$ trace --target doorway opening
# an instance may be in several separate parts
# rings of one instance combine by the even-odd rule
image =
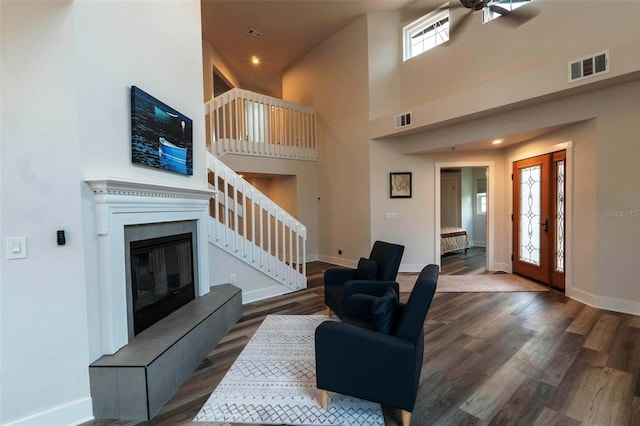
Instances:
[[[463,163],[446,163],[436,164],[436,215],[435,231],[436,239],[435,253],[443,274],[481,274],[491,269],[493,249],[491,245],[492,213],[492,200],[490,196],[490,175],[493,171],[490,163],[481,162],[477,163],[467,162]]]
[[[233,85],[229,81],[215,66],[213,72],[213,78],[214,98],[232,89]]]

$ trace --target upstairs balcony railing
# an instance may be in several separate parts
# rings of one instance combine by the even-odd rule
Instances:
[[[227,154],[262,156],[315,161],[317,157],[317,134],[316,111],[306,107],[242,89],[235,88],[218,96],[205,104],[208,145],[211,153],[220,157]]]

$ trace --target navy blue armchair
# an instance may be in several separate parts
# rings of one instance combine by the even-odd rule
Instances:
[[[344,315],[344,301],[354,293],[367,293],[362,288],[367,288],[375,294],[382,295],[387,287],[395,285],[397,291],[399,286],[395,282],[405,246],[381,241],[375,241],[368,259],[361,259],[357,268],[331,268],[325,271],[324,280],[325,302],[328,308],[329,317],[332,311],[341,319]],[[377,283],[373,281],[382,281]]]
[[[392,325],[388,334],[377,330],[371,307],[380,297],[362,294],[355,295],[346,300],[346,313],[342,322],[326,321],[318,326],[315,333],[315,345],[317,386],[322,392],[322,406],[328,409],[328,391],[334,392],[388,405],[402,410],[403,426],[409,426],[410,416],[415,404],[423,361],[424,341],[424,322],[435,293],[439,272],[438,265],[428,265],[420,273],[406,304],[400,304],[395,308]],[[371,301],[367,309],[367,300]]]

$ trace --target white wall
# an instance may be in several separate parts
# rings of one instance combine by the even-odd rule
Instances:
[[[545,148],[566,141],[573,141],[573,157],[567,161],[574,178],[573,192],[571,198],[574,213],[568,230],[573,238],[566,243],[573,245],[573,254],[567,259],[568,265],[573,271],[573,284],[567,288],[567,294],[594,305],[608,309],[640,314],[640,206],[640,174],[637,165],[640,160],[640,82],[635,82],[581,96],[558,105],[549,105],[550,113],[562,114],[564,110],[576,109],[586,113],[595,113],[597,118],[556,132],[546,138],[537,138],[524,148],[509,150],[507,154],[509,161],[534,154]]]
[[[87,419],[91,414],[88,381],[88,329],[82,229],[80,164],[77,160],[81,148],[78,138],[78,123],[74,66],[75,60],[73,19],[74,5],[69,2],[2,2],[2,78],[1,82],[2,102],[2,188],[0,192],[2,211],[2,245],[7,237],[26,236],[28,258],[9,261],[2,255],[1,320],[2,337],[0,375],[2,379],[0,409],[0,423],[6,423],[66,404],[71,404],[68,410],[79,416],[68,421]],[[67,232],[67,246],[57,247],[55,239],[58,228]]]
[[[501,178],[504,174],[504,157],[501,151],[445,153],[406,155],[401,152],[403,143],[396,140],[378,140],[372,142],[371,156],[372,160],[372,186],[383,190],[372,191],[372,234],[374,239],[391,239],[406,246],[400,271],[419,271],[426,265],[432,263],[440,264],[440,259],[436,257],[436,244],[439,245],[439,237],[436,231],[436,199],[436,165],[458,167],[479,164],[492,164],[492,171],[494,179],[494,203],[499,214],[495,217],[496,223],[495,230],[496,238],[503,239],[505,231],[504,212],[505,181]],[[412,171],[413,193],[410,199],[389,199],[388,194],[388,173],[396,170]],[[494,247],[494,258],[490,259],[490,268],[501,269],[508,255],[503,245]],[[385,220],[384,212],[398,212],[398,220]],[[428,140],[428,135],[417,135],[416,138]]]
[[[489,260],[490,268],[510,270],[511,238],[511,162],[517,159],[529,157],[563,142],[573,141],[570,169],[575,180],[572,190],[573,215],[567,219],[571,226],[567,263],[572,272],[568,277],[567,294],[580,300],[600,307],[636,314],[640,313],[640,287],[639,282],[640,218],[633,213],[640,210],[640,173],[636,165],[640,160],[640,80],[608,88],[555,100],[539,105],[522,108],[478,120],[448,126],[399,139],[379,140],[372,145],[372,168],[381,173],[400,167],[414,171],[414,193],[419,196],[421,190],[430,195],[426,199],[413,197],[405,209],[409,226],[392,229],[408,246],[402,263],[417,264],[435,260],[430,246],[434,236],[429,230],[432,221],[433,185],[431,164],[436,161],[463,162],[485,156],[496,163],[496,172],[488,177],[489,197],[497,206],[489,212],[496,222],[493,232],[488,235],[489,243],[495,245],[494,261]],[[431,148],[474,141],[485,136],[490,139],[503,136],[514,130],[544,129],[563,122],[565,127],[508,149],[473,153],[425,154]],[[371,205],[385,211],[393,200],[385,200],[385,195],[373,192]],[[372,218],[372,233],[385,235],[391,232],[390,224]],[[385,176],[371,176],[381,185]],[[422,166],[414,157],[424,158]],[[427,213],[422,216],[419,209],[425,209]]]
[[[75,17],[76,30],[77,85],[83,89],[78,92],[80,140],[83,151],[82,169],[85,174],[95,176],[112,175],[194,187],[206,187],[206,171],[204,133],[204,106],[201,102],[203,87],[199,14],[199,1],[190,0],[183,2],[139,2],[81,1],[77,3]],[[141,166],[132,166],[130,158],[129,88],[134,84],[193,120],[193,176],[189,177]]]
[[[100,340],[96,320],[98,301],[95,223],[92,194],[82,179],[92,176],[109,176],[194,187],[206,187],[202,93],[202,63],[199,1],[171,2],[5,2],[0,2],[2,25],[2,122],[1,241],[10,236],[27,236],[29,257],[19,260],[2,260],[1,316],[2,346],[0,423],[57,425],[77,423],[92,417],[88,375],[88,364],[100,354],[95,343]],[[130,113],[129,86],[137,85],[194,120],[194,176],[187,177],[132,165],[130,150]],[[59,228],[67,231],[67,246],[57,247],[54,235]]]
[[[370,231],[370,173],[368,127],[369,105],[367,18],[363,16],[334,35],[318,47],[301,58],[284,73],[283,80],[283,98],[315,109],[318,115],[319,157],[317,164],[318,170],[318,191],[316,195],[321,200],[312,207],[318,209],[318,251],[321,260],[330,261],[341,264],[351,263],[370,252],[372,243]],[[338,255],[341,246],[343,254]]]
[[[637,313],[640,300],[640,286],[637,279],[639,223],[632,217],[617,219],[604,215],[604,211],[634,211],[639,195],[637,182],[638,136],[639,115],[637,85],[640,63],[637,23],[640,16],[640,2],[602,1],[582,2],[578,13],[572,1],[537,0],[534,6],[541,12],[536,18],[515,29],[496,21],[481,25],[479,13],[473,16],[468,26],[452,42],[406,62],[387,65],[398,73],[401,89],[401,107],[386,116],[374,117],[370,124],[370,135],[382,140],[373,144],[372,169],[387,167],[391,163],[413,165],[413,160],[405,160],[412,154],[432,157],[424,151],[446,148],[468,143],[593,119],[592,124],[576,125],[569,134],[562,134],[565,140],[575,140],[574,173],[582,178],[574,189],[575,205],[573,253],[575,294],[585,301]],[[510,158],[503,158],[504,172],[497,175],[504,190],[489,196],[503,205],[497,212],[495,232],[487,237],[496,243],[495,263],[510,266],[510,173]],[[567,62],[606,49],[610,52],[610,73],[575,83],[567,83]],[[403,138],[389,139],[402,132],[393,130],[393,115],[408,108],[412,108],[414,124]],[[402,11],[401,25],[407,23],[405,17],[415,18],[424,12],[425,1],[419,1]],[[372,223],[372,233],[384,231],[389,225]],[[410,244],[417,247],[421,236],[418,231]],[[612,14],[602,19],[602,9],[611,10]],[[469,154],[460,153],[452,156],[465,160]],[[610,18],[618,22],[614,29],[608,23]],[[417,222],[417,230],[425,226],[424,222]],[[571,37],[580,30],[582,37]],[[373,198],[372,205],[383,201]],[[389,61],[397,61],[396,57],[390,56]],[[528,144],[519,148],[527,151]],[[395,159],[389,148],[396,152]]]
[[[435,126],[449,120],[467,120],[501,109],[539,102],[546,97],[556,99],[561,92],[573,93],[592,83],[614,78],[630,79],[630,74],[640,72],[640,55],[634,54],[639,47],[637,23],[640,19],[640,2],[599,0],[581,2],[577,11],[575,2],[566,0],[537,0],[532,6],[541,12],[535,18],[516,28],[501,24],[500,18],[483,25],[479,12],[474,14],[465,28],[449,43],[396,66],[401,88],[401,109],[390,114],[396,114],[411,107],[413,114],[412,132],[418,127]],[[610,52],[610,73],[568,84],[568,62],[606,49]],[[377,117],[371,124],[370,133],[372,137],[382,137],[400,133],[393,128],[393,115]],[[467,11],[459,7],[451,19]],[[604,20],[602,10],[608,11]],[[431,7],[439,7],[434,0]]]
[[[209,244],[210,248],[209,255],[210,282],[212,286],[228,283],[231,283],[242,290],[242,303],[244,304],[260,300],[267,298],[286,294],[292,291],[287,287],[281,284],[276,280],[251,267],[247,267],[246,263],[212,244]]]
[[[493,224],[486,238],[493,255],[488,267],[509,270],[511,249],[511,156],[503,150],[444,153],[449,147],[532,131],[548,132],[559,126],[569,126],[565,132],[559,130],[517,147],[523,152],[534,151],[535,144],[574,140],[572,171],[578,178],[573,189],[574,207],[571,262],[573,274],[567,294],[589,303],[635,313],[640,313],[639,257],[640,223],[634,216],[614,217],[616,211],[634,212],[640,203],[638,173],[640,121],[639,90],[640,61],[637,23],[640,18],[640,2],[583,1],[578,14],[572,1],[538,0],[535,5],[541,12],[535,19],[515,29],[493,22],[482,25],[478,13],[455,41],[402,64],[390,43],[381,43],[376,30],[388,35],[416,14],[425,2],[397,13],[369,15],[366,25],[358,20],[291,66],[282,81],[285,98],[317,108],[321,121],[321,158],[318,164],[319,195],[330,203],[319,205],[319,254],[334,262],[356,259],[365,249],[366,225],[353,225],[340,209],[348,203],[352,217],[367,221],[367,215],[353,209],[369,203],[370,240],[389,239],[406,245],[402,268],[409,271],[439,260],[435,258],[435,163],[479,165],[484,162],[494,163],[488,182]],[[575,83],[567,83],[567,62],[608,48],[611,60],[609,73]],[[388,199],[388,173],[396,170],[413,172],[413,197],[409,199]],[[392,115],[412,109],[414,125],[406,131],[395,131]],[[352,180],[367,174],[357,165],[369,156],[369,194],[363,193]],[[344,260],[334,255],[344,236],[359,242]],[[376,141],[359,142],[363,128]],[[361,125],[361,110],[368,111],[371,121]],[[384,220],[385,212],[398,212],[398,220]],[[400,100],[390,88],[400,86]],[[602,19],[602,9],[613,13]],[[369,92],[361,83],[369,79]],[[612,29],[609,17],[617,23]],[[572,37],[579,30],[583,37]]]
[[[401,97],[400,74],[397,69],[402,58],[402,36],[400,29],[400,11],[376,12],[367,14],[368,40],[368,68],[369,90],[369,117],[374,118],[391,114],[398,114],[401,107]]]

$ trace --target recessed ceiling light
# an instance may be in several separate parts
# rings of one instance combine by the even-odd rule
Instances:
[[[260,64],[260,59],[256,56],[255,55],[251,57],[251,60],[252,64],[256,65]]]
[[[493,140],[492,143],[494,145],[498,145],[502,143],[504,141],[501,139],[495,139],[497,140]]]

